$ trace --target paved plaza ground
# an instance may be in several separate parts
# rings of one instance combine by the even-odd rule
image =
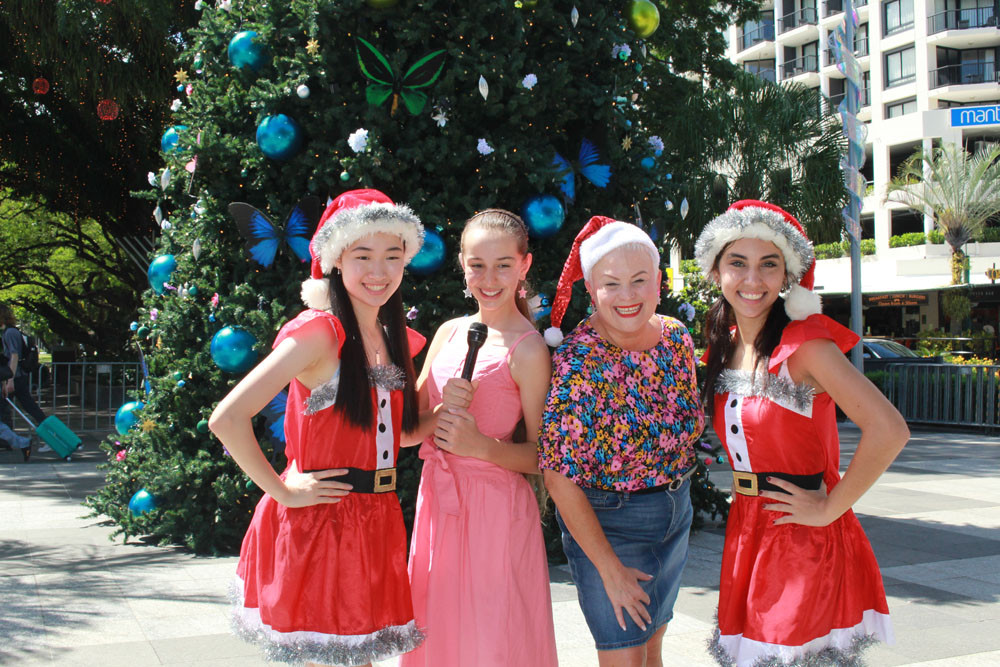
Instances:
[[[229,635],[226,592],[235,568],[235,557],[196,557],[180,549],[108,541],[112,528],[97,518],[88,518],[81,499],[103,482],[97,466],[103,455],[92,442],[70,463],[37,454],[28,465],[16,453],[0,452],[0,665],[91,665],[104,667],[157,665],[262,666],[255,649]],[[1000,664],[1000,436],[915,430],[913,438],[894,465],[855,508],[872,542],[883,572],[898,643],[869,652],[870,665],[983,666]],[[664,665],[711,665],[704,645],[710,635],[716,604],[722,528],[710,525],[693,536],[691,554],[664,647]],[[560,664],[572,667],[597,665],[596,655],[565,567],[553,567],[550,574]],[[859,430],[847,424],[841,431],[846,459],[856,444]],[[720,465],[712,477],[725,487],[726,471]]]

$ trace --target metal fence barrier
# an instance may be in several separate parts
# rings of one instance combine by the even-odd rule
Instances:
[[[908,423],[935,424],[981,428],[990,431],[1000,427],[1000,407],[998,403],[998,385],[1000,381],[1000,365],[901,364],[889,364],[886,368],[884,382],[884,392]]]
[[[141,368],[139,362],[115,362],[86,361],[82,362],[59,362],[45,363],[31,375],[31,394],[46,416],[55,415],[78,434],[86,433],[103,435],[114,431],[114,418],[118,408],[131,399],[132,392],[141,388],[142,378]],[[20,433],[30,432],[30,426],[14,411],[14,429]]]

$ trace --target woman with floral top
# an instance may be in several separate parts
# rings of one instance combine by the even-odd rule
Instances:
[[[662,639],[679,589],[681,571],[686,561],[692,512],[688,479],[697,461],[692,445],[705,426],[696,385],[692,340],[679,321],[656,314],[660,286],[659,253],[649,237],[636,226],[599,216],[591,219],[578,235],[559,281],[552,309],[553,327],[545,333],[550,344],[559,346],[553,357],[553,377],[542,422],[539,446],[539,466],[555,504],[565,550],[586,621],[594,637],[600,664],[661,666]],[[563,342],[558,328],[570,297],[573,282],[583,277],[594,306],[594,314],[576,327]]]

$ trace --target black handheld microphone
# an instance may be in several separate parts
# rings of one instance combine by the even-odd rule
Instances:
[[[479,350],[485,342],[488,334],[488,329],[486,325],[480,322],[472,322],[469,327],[467,338],[468,350],[460,377],[471,382],[473,372],[478,354]]]

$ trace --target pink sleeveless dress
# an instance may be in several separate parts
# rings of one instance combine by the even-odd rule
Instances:
[[[437,448],[430,437],[420,447],[420,457],[424,460],[410,550],[409,570],[416,622],[427,638],[419,648],[401,657],[401,667],[547,667],[557,664],[547,563],[536,497],[524,476],[478,459],[453,455]],[[472,380],[480,382],[470,409],[481,433],[509,442],[522,413],[519,390],[510,373],[508,359],[520,341],[536,332],[528,332],[507,349],[487,343],[479,352]],[[432,407],[441,403],[441,391],[448,379],[459,375],[466,353],[468,319],[459,323],[432,363],[428,384]]]

